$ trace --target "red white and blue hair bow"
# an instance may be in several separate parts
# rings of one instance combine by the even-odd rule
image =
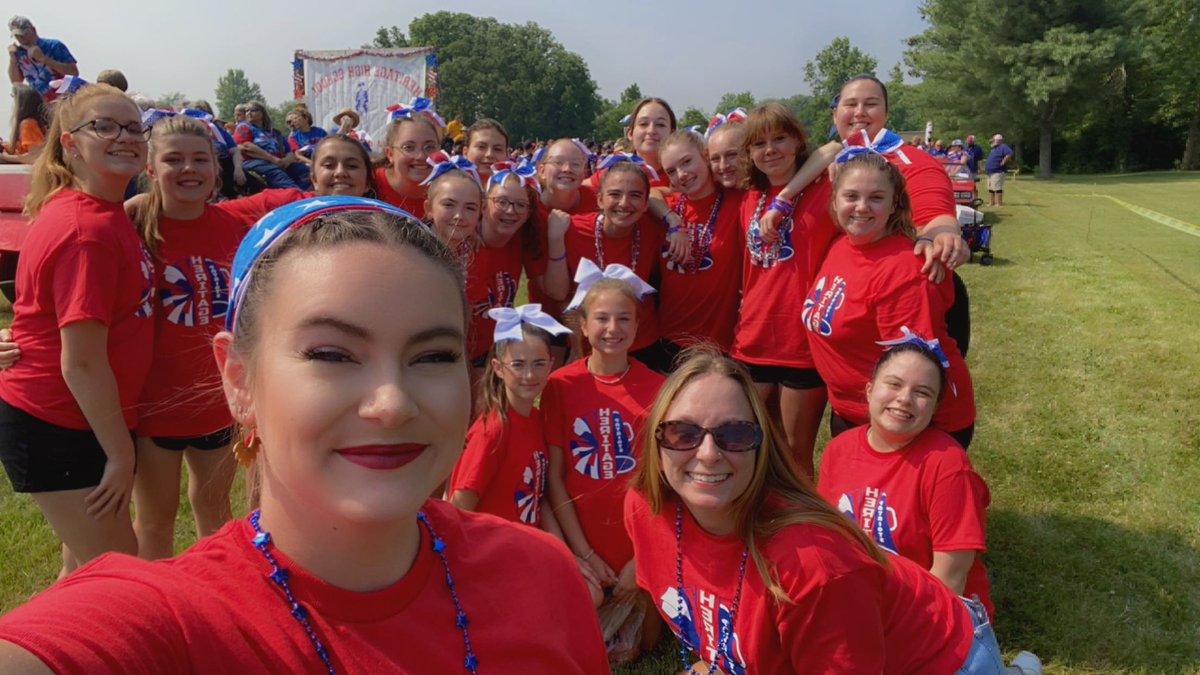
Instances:
[[[691,125],[693,126],[684,127],[684,130],[695,134],[703,137],[705,134],[705,128],[700,125]]]
[[[892,347],[904,344],[913,344],[932,354],[938,361],[944,369],[948,370],[951,366],[947,356],[943,351],[937,338],[926,340],[913,332],[906,326],[901,326],[902,337],[884,341],[876,341],[877,344],[883,347]],[[951,380],[950,385],[952,394],[956,395],[956,388]]]
[[[530,303],[517,308],[500,307],[488,309],[487,315],[497,323],[494,332],[494,342],[517,341],[523,341],[522,324],[528,324],[546,331],[554,335],[569,335],[572,331],[541,310],[541,305],[537,303]]]
[[[523,159],[515,163],[509,160],[494,163],[492,168],[493,172],[488,181],[487,189],[489,190],[496,185],[501,185],[510,176],[515,177],[522,187],[532,187],[540,194],[541,187],[536,178],[536,170],[534,165]]]
[[[620,125],[625,127],[629,126],[629,125],[632,120],[632,114],[627,114],[620,119],[619,122]]]
[[[843,163],[858,156],[871,153],[885,155],[897,152],[904,143],[903,139],[892,131],[885,128],[880,130],[872,139],[864,128],[851,133],[849,137],[843,140],[843,148],[835,159],[835,163]]]
[[[406,106],[398,104],[387,107],[389,113],[388,120],[389,124],[400,119],[414,119],[418,115],[423,116],[440,128],[446,128],[446,123],[437,113],[430,98],[416,97]]]
[[[430,175],[420,185],[430,185],[435,179],[448,172],[457,170],[465,173],[472,177],[482,190],[482,182],[475,165],[464,157],[459,155],[450,156],[443,151],[437,151],[428,157],[427,162],[433,169]]]
[[[745,108],[738,107],[725,114],[717,114],[712,117],[703,133],[704,138],[707,139],[721,126],[726,123],[738,123],[746,121],[748,114]]]
[[[581,258],[574,279],[578,286],[575,294],[566,309],[571,311],[580,307],[589,290],[599,281],[606,278],[624,281],[629,284],[639,299],[650,293],[655,293],[656,289],[644,281],[629,267],[619,264],[609,264],[602,271],[591,259]]]
[[[78,76],[67,75],[61,78],[57,79],[50,82],[48,90],[43,95],[43,101],[49,102],[59,98],[68,96],[90,83]]]
[[[357,197],[334,196],[330,197],[317,197],[298,201],[285,205],[266,214],[248,231],[238,247],[231,270],[231,287],[230,300],[226,315],[226,328],[233,332],[236,328],[236,316],[250,283],[255,262],[288,233],[318,218],[340,211],[380,211],[413,221],[428,229],[421,221],[408,212],[381,201]]]
[[[141,121],[143,127],[150,128],[159,121],[166,118],[175,116],[179,113],[171,109],[161,108],[150,108],[142,112]]]
[[[597,167],[597,171],[607,169],[619,162],[629,162],[637,166],[650,176],[651,180],[658,180],[658,175],[655,169],[647,163],[641,156],[617,152],[606,157]]]
[[[180,111],[176,111],[168,108],[150,108],[142,112],[142,126],[150,129],[161,120],[179,115],[191,118],[205,125],[213,142],[223,147],[228,145],[225,139],[226,134],[216,125],[213,115],[201,110],[192,108],[185,108]]]

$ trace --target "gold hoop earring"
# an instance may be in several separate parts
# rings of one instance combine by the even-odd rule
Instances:
[[[258,453],[261,447],[261,441],[257,435],[254,427],[248,430],[244,430],[239,433],[239,438],[234,444],[232,450],[236,460],[243,468],[247,468],[254,464]]]

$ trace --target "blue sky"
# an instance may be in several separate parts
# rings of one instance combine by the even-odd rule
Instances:
[[[665,97],[679,113],[693,105],[709,113],[724,92],[750,90],[757,98],[781,97],[807,91],[802,67],[836,36],[848,36],[854,45],[877,58],[883,75],[901,58],[904,38],[923,30],[916,0],[864,0],[848,5],[827,1],[815,2],[691,0],[687,2],[611,0],[605,3],[529,0],[484,3],[477,0],[448,0],[425,4],[387,0],[332,0],[167,2],[68,0],[48,3],[20,0],[5,3],[5,13],[28,15],[42,36],[64,40],[79,61],[82,75],[89,80],[102,68],[119,68],[126,73],[132,89],[154,97],[176,89],[192,97],[212,98],[217,80],[228,68],[243,68],[251,80],[259,83],[271,105],[291,98],[290,62],[294,49],[339,49],[356,47],[370,41],[379,25],[400,25],[405,31],[413,17],[440,10],[467,12],[509,23],[535,22],[547,29],[568,49],[584,57],[603,96],[615,99],[628,84],[637,82],[645,94]],[[11,105],[9,98],[0,96],[0,130],[8,135]]]

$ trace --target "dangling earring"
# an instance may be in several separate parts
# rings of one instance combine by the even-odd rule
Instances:
[[[261,447],[261,441],[258,437],[254,428],[247,429],[243,428],[239,433],[239,438],[235,443],[232,450],[236,460],[242,467],[247,468],[254,464],[258,453]]]

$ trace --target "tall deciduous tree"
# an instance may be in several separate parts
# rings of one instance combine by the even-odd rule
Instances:
[[[831,121],[830,104],[846,80],[857,74],[875,74],[878,63],[877,59],[854,47],[846,37],[837,37],[817,53],[813,61],[807,62],[804,68],[806,82],[812,93],[802,100],[797,98],[797,115],[809,128],[810,134],[822,140],[827,134]]]
[[[705,127],[709,121],[709,117],[700,109],[693,106],[687,108],[683,114],[679,119],[678,123],[680,127],[688,127],[698,125]]]
[[[1161,101],[1157,117],[1165,122],[1186,125],[1187,133],[1180,167],[1187,170],[1200,169],[1200,0],[1143,0],[1137,4],[1144,10],[1148,26],[1146,33],[1148,40],[1147,60],[1150,65],[1150,74],[1161,95]]]
[[[410,23],[407,36],[396,27],[380,28],[376,34],[374,44],[381,47],[410,46],[433,46],[437,51],[440,85],[438,109],[446,118],[461,114],[464,121],[493,116],[505,125],[514,143],[527,138],[548,138],[585,135],[591,131],[601,103],[587,65],[579,55],[568,51],[546,30],[532,22],[521,25],[499,23],[495,18],[479,18],[469,14],[440,11],[418,17]]]
[[[633,83],[623,90],[618,101],[604,100],[601,104],[600,111],[596,117],[592,133],[594,138],[599,141],[611,140],[624,136],[624,127],[620,122],[625,116],[631,114],[636,103],[645,97],[637,83]]]
[[[921,34],[910,39],[906,60],[924,80],[917,89],[926,107],[939,109],[982,128],[1009,131],[1008,135],[1020,141],[1031,128],[1036,135],[1039,149],[1039,177],[1048,178],[1051,174],[1052,143],[1057,126],[1075,115],[1079,106],[1100,92],[1107,73],[1111,71],[1120,43],[1119,20],[1110,3],[1088,0],[925,0],[920,10],[930,26]]]
[[[745,91],[741,92],[729,92],[723,95],[716,105],[714,110],[714,114],[728,114],[731,110],[740,107],[750,110],[758,104],[750,91]]]
[[[258,84],[250,82],[242,69],[231,69],[219,78],[215,92],[215,98],[220,119],[230,120],[234,119],[234,107],[238,104],[253,100],[261,101],[265,103],[263,94]]]

